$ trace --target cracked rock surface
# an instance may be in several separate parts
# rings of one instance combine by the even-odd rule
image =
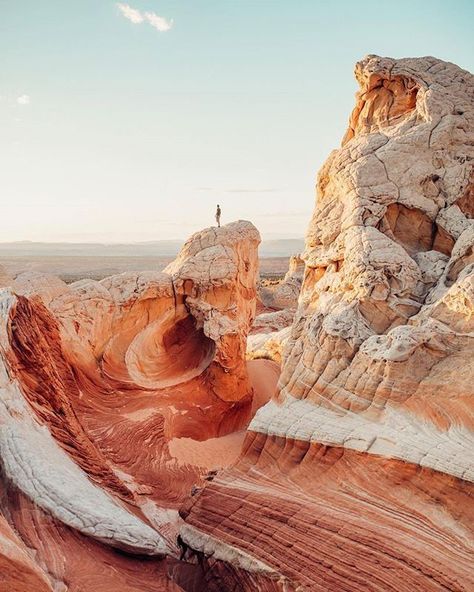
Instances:
[[[181,510],[187,524],[182,536],[209,556],[208,574],[209,590],[232,590],[238,581],[242,590],[294,591],[467,592],[474,588],[473,556],[474,404],[474,76],[454,65],[432,57],[395,60],[369,55],[356,65],[355,74],[360,87],[341,147],[331,153],[318,175],[316,204],[306,239],[304,276],[295,318],[285,345],[277,394],[252,420],[240,462],[223,472],[196,498]],[[265,566],[243,563],[235,548]],[[217,536],[229,552],[211,553]]]

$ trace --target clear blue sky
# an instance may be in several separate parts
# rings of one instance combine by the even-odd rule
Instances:
[[[241,0],[130,0],[126,2],[136,13],[107,0],[0,0],[0,240],[136,241],[187,237],[193,231],[212,224],[216,202],[221,204],[224,222],[240,218],[251,219],[265,236],[303,236],[313,207],[315,174],[331,150],[339,145],[354,99],[353,64],[367,53],[396,57],[434,55],[474,71],[474,1],[400,0],[395,1]]]

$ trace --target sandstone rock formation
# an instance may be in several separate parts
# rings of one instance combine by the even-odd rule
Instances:
[[[267,308],[280,310],[285,309],[292,309],[296,308],[303,278],[305,265],[300,255],[295,255],[290,258],[288,271],[282,281],[273,286],[260,286],[259,295],[262,302]]]
[[[261,314],[256,317],[247,341],[247,358],[254,359],[264,358],[273,360],[280,365],[283,348],[291,332],[291,326],[294,319],[295,311],[291,309],[284,309],[282,310]]]
[[[206,590],[319,591],[467,592],[474,589],[474,502],[473,498],[474,460],[474,255],[474,76],[456,66],[430,57],[398,60],[369,56],[355,66],[360,88],[341,149],[333,151],[319,173],[316,205],[303,253],[306,269],[296,316],[286,347],[277,395],[252,420],[242,456],[237,465],[220,473],[208,487],[181,510],[186,522],[180,534],[188,544],[206,555]]]
[[[293,323],[304,273],[304,262],[298,254],[290,258],[289,269],[282,281],[272,285],[260,285],[259,294],[260,302],[265,311],[258,315],[255,319],[247,343],[247,358],[252,359],[269,359],[280,365],[284,347],[290,334],[290,327]]]
[[[165,272],[125,273],[99,281],[84,280],[68,285],[55,277],[30,272],[4,282],[11,285],[0,290],[0,453],[3,488],[0,492],[0,564],[7,562],[12,566],[7,579],[9,590],[151,590],[181,590],[171,581],[162,558],[180,556],[176,543],[179,525],[178,507],[205,482],[208,471],[219,469],[234,461],[240,451],[245,429],[254,412],[274,393],[265,385],[252,388],[261,368],[267,372],[264,361],[255,361],[249,370],[245,359],[246,337],[255,316],[259,233],[249,222],[239,222],[194,234]],[[143,569],[134,554],[158,557]],[[126,583],[135,569],[141,572],[133,587]],[[116,547],[130,555],[117,557],[109,547]],[[106,577],[98,588],[91,573]]]
[[[127,273],[97,281],[84,280],[68,285],[53,276],[29,272],[13,280],[0,272],[0,589],[16,592],[163,592],[469,592],[474,589],[473,475],[474,459],[474,77],[454,65],[432,58],[395,60],[369,56],[355,66],[360,89],[341,148],[331,154],[319,173],[316,205],[301,262],[294,260],[271,309],[255,319],[258,231],[245,221],[196,233],[164,272]]]

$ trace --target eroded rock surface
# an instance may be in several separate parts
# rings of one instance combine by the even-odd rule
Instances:
[[[316,204],[303,255],[306,267],[296,315],[285,350],[278,394],[252,420],[241,459],[236,466],[223,472],[181,511],[187,522],[181,532],[187,543],[207,555],[207,590],[243,590],[380,591],[467,592],[474,588],[473,554],[474,404],[474,230],[472,216],[474,149],[474,76],[454,65],[430,57],[398,60],[369,56],[355,66],[360,88],[341,149],[333,151],[319,173]]]
[[[3,490],[0,506],[6,521],[0,523],[0,563],[11,562],[8,590],[30,591],[32,587],[59,592],[86,590],[181,590],[168,573],[180,554],[177,543],[180,505],[204,484],[208,474],[236,461],[249,420],[273,393],[262,383],[253,388],[266,361],[257,361],[248,369],[245,357],[246,337],[255,316],[259,234],[252,224],[243,221],[205,230],[190,238],[175,261],[163,272],[125,273],[98,281],[82,280],[69,285],[54,277],[36,273],[25,273],[13,280],[5,277],[0,294],[0,450]],[[136,569],[141,573],[132,586],[130,579]],[[154,557],[143,566],[143,555]],[[116,555],[115,547],[127,554]]]
[[[294,320],[299,295],[304,275],[304,262],[298,254],[290,258],[289,269],[282,281],[270,286],[260,286],[259,291],[260,304],[265,310],[257,315],[252,326],[247,343],[247,358],[252,359],[269,359],[280,365],[283,354],[283,350],[291,332],[290,328]]]
[[[304,274],[304,270],[305,264],[300,255],[295,255],[290,258],[288,271],[285,275],[283,279],[274,286],[261,286],[259,292],[260,299],[265,306],[271,309],[281,310],[286,309],[294,309],[297,307],[298,299]]]

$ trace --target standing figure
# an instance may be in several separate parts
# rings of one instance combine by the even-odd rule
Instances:
[[[218,203],[215,217],[218,227],[220,227],[220,223],[221,213],[220,205]]]

